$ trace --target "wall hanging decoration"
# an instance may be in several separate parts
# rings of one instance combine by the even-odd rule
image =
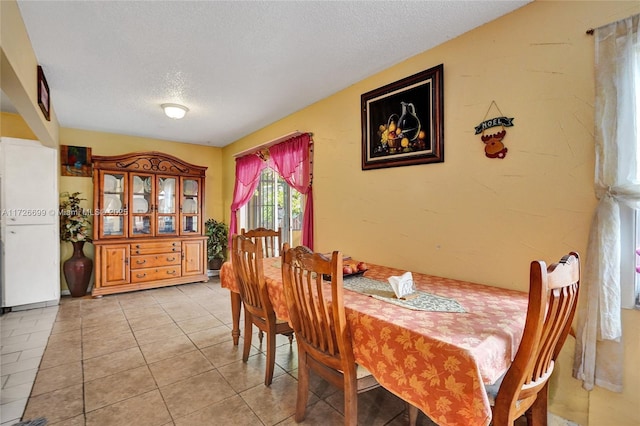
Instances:
[[[366,93],[361,96],[362,148],[362,170],[442,162],[444,161],[443,112],[443,64],[437,66]]]
[[[505,158],[508,150],[502,141],[506,135],[505,127],[512,127],[514,118],[508,118],[501,112],[495,101],[492,101],[482,122],[475,127],[475,135],[481,134],[481,139],[485,146],[485,155],[489,158]],[[487,119],[493,106],[501,115],[491,119]],[[487,131],[495,127],[500,127],[503,129],[497,132]]]
[[[62,145],[60,147],[61,171],[61,175],[63,176],[92,177],[92,170],[91,147],[68,146]]]
[[[37,66],[37,94],[38,104],[40,107],[46,120],[50,122],[50,100],[49,87],[45,76],[43,70],[41,66]]]

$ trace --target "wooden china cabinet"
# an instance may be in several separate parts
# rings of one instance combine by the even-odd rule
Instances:
[[[93,156],[94,208],[93,243],[95,247],[95,284],[91,295],[96,296],[207,280],[206,267],[206,238],[203,233],[204,192],[206,167],[192,165],[172,156],[157,152],[143,152],[114,156]]]

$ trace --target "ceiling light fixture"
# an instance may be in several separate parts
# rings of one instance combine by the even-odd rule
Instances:
[[[188,108],[182,105],[171,103],[166,103],[161,105],[164,110],[165,114],[169,117],[173,119],[180,119],[184,117],[189,110]]]

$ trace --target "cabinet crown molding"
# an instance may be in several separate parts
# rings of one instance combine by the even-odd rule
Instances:
[[[193,175],[205,177],[207,167],[191,164],[171,155],[159,152],[151,151],[153,152],[137,152],[113,156],[92,156],[93,167],[109,170],[132,171],[178,175]]]

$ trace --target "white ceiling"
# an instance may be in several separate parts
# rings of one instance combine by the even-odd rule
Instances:
[[[38,61],[43,68],[50,88],[51,100],[61,126],[214,146],[223,146],[395,64],[521,7],[532,0],[502,1],[120,1],[51,1],[17,0]],[[180,103],[191,109],[183,120],[173,120],[163,116],[161,103]],[[2,93],[3,111],[11,106]]]

